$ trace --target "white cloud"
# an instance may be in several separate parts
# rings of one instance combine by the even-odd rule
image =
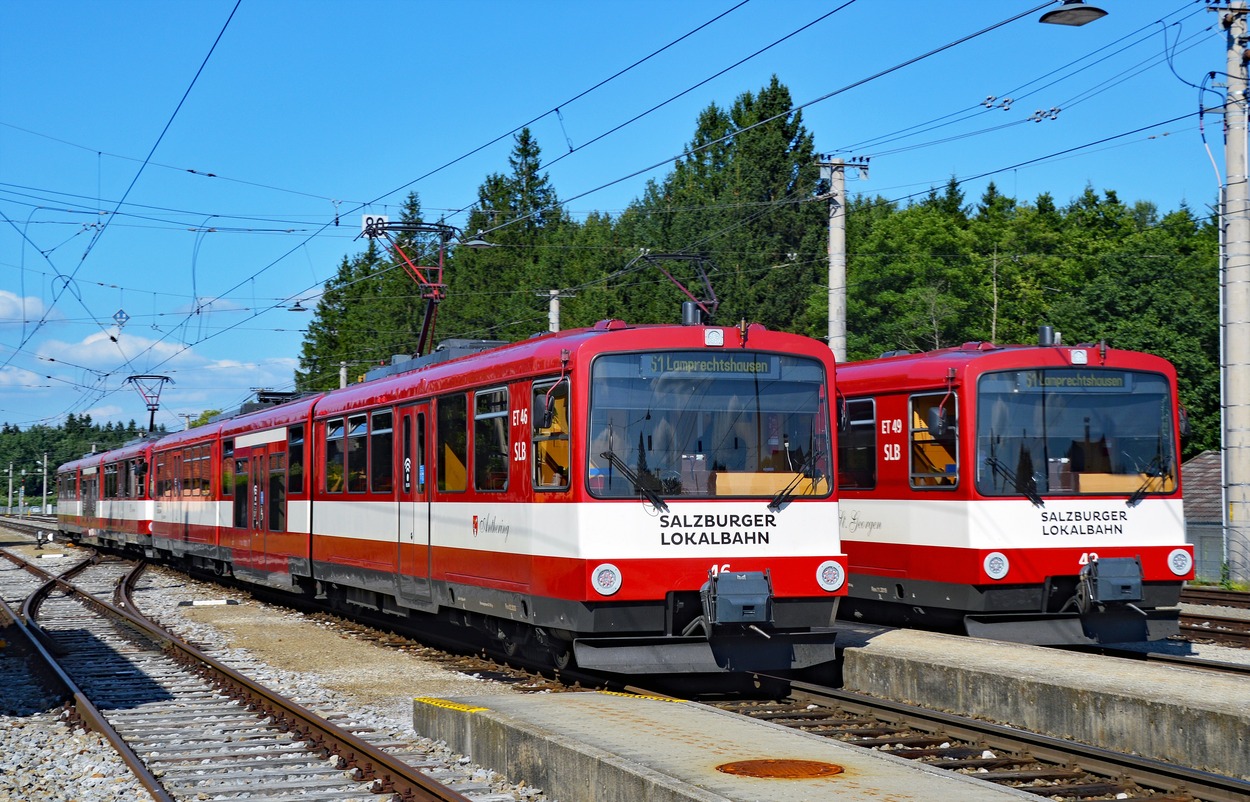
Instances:
[[[9,366],[0,369],[0,388],[28,388],[49,386],[49,381],[42,376],[23,369]]]
[[[29,326],[39,321],[45,313],[45,307],[41,299],[29,296],[23,298],[9,291],[0,290],[0,327],[6,328],[19,327],[25,322]]]
[[[113,404],[109,404],[92,407],[84,412],[91,417],[93,422],[97,422],[102,425],[110,421],[122,421],[125,417],[125,410],[120,406]],[[142,424],[142,428],[146,429],[147,419],[141,420],[136,419],[136,424]]]
[[[42,344],[39,349],[42,355],[85,367],[115,373],[119,365],[133,359],[136,365],[148,365],[161,364],[161,370],[203,366],[205,361],[180,342],[169,340],[160,341],[132,333],[127,333],[124,329],[120,332],[115,330],[94,332],[77,343],[68,343],[57,340],[49,340]],[[139,373],[147,368],[137,368],[132,372]]]

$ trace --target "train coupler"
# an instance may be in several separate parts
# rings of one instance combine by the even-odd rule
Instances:
[[[766,570],[743,572],[710,572],[709,577],[700,590],[702,614],[689,623],[682,632],[683,636],[695,635],[700,630],[710,638],[713,633],[726,634],[735,631],[739,634],[754,633],[767,639],[772,637],[764,628],[773,626],[773,596],[770,573]]]
[[[1103,558],[1091,561],[1082,568],[1078,581],[1077,606],[1082,614],[1090,612],[1094,605],[1121,605],[1145,615],[1133,602],[1140,602],[1143,598],[1143,570],[1139,558]]]

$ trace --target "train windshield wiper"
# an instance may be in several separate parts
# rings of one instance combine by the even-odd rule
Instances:
[[[611,451],[605,451],[599,455],[606,460],[629,480],[640,494],[655,507],[659,510],[668,511],[668,506],[659,494],[645,484],[642,480],[628,465],[624,460]]]
[[[1164,472],[1157,457],[1148,466],[1144,472],[1145,478],[1143,482],[1126,500],[1126,506],[1131,508],[1137,506],[1143,499],[1153,482],[1157,479],[1164,476]],[[1161,483],[1161,491],[1165,483]]]
[[[820,472],[815,469],[817,452],[813,449],[805,460],[792,480],[772,498],[767,508],[773,512],[779,511],[782,506],[793,498],[798,487],[802,480],[806,478],[815,480],[820,478]]]
[[[994,455],[986,458],[986,464],[997,474],[1012,484],[1015,490],[1023,495],[1037,507],[1044,507],[1044,502],[1036,490],[1036,486],[1032,478],[1022,481]]]

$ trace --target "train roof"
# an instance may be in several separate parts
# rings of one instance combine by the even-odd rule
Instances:
[[[222,436],[230,436],[239,432],[293,424],[305,419],[310,415],[312,410],[327,393],[321,392],[305,394],[284,403],[264,407],[218,422]]]
[[[1029,368],[1060,367],[1134,369],[1153,371],[1175,376],[1174,367],[1164,358],[1148,353],[1110,348],[1102,344],[1052,345],[997,345],[987,342],[969,342],[959,346],[920,353],[892,352],[875,359],[838,364],[836,376],[840,385],[870,385],[882,382],[882,386],[902,390],[923,384],[944,385],[949,379],[951,369],[955,369],[957,382],[967,380],[971,371],[974,375],[987,371]]]
[[[108,450],[88,453],[77,459],[61,464],[56,469],[58,473],[76,470],[84,466],[98,465],[104,462],[113,462],[138,456],[143,456],[155,443],[160,442],[161,436],[154,433],[144,433],[138,438],[122,445]]]
[[[752,346],[832,360],[827,345],[802,335],[770,331],[759,323],[742,326],[655,324],[630,324],[611,318],[589,327],[544,334],[513,343],[484,340],[450,340],[426,358],[397,359],[389,366],[369,373],[366,380],[337,390],[299,394],[272,393],[236,411],[214,418],[209,424],[135,442],[136,449],[182,447],[203,440],[296,423],[315,414],[327,415],[419,396],[448,392],[466,387],[505,383],[519,376],[559,372],[568,363],[622,346],[627,350],[708,349],[705,332],[714,328],[723,332],[724,349]],[[61,465],[61,470],[125,458],[129,445]],[[618,337],[628,332],[630,341],[624,344]]]
[[[703,349],[708,347],[704,332],[713,328],[724,332],[724,349],[740,347],[744,330],[734,326],[658,324],[628,324],[619,320],[603,320],[591,327],[544,334],[520,341],[470,351],[446,360],[424,363],[412,369],[326,393],[317,403],[317,415],[332,414],[409,397],[432,395],[468,387],[504,383],[521,376],[560,372],[568,358],[569,368],[600,353],[618,348],[633,350]],[[798,335],[769,331],[759,323],[745,327],[746,346],[759,345],[763,348],[813,356],[830,354],[822,342]]]

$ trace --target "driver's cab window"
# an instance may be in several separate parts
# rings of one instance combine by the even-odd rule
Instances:
[[[566,378],[554,382],[536,383],[533,387],[531,411],[533,446],[533,479],[535,487],[542,490],[558,490],[567,489],[569,485],[570,451],[569,439],[570,431],[568,396],[569,383]]]

